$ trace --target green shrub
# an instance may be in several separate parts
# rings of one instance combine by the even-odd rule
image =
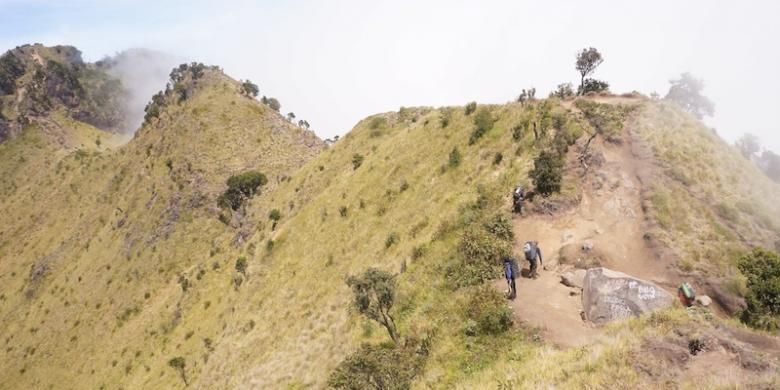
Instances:
[[[400,236],[395,232],[391,232],[387,237],[385,243],[385,247],[388,248],[393,245],[397,243],[400,239]]]
[[[459,260],[450,264],[444,268],[444,273],[450,286],[453,290],[465,287],[480,285],[488,281],[495,279],[500,272],[500,268],[497,262],[490,263],[472,262]]]
[[[450,154],[449,155],[449,165],[451,168],[455,168],[460,165],[462,158],[462,156],[457,147],[454,147]]]
[[[353,169],[355,170],[359,168],[362,164],[364,160],[364,156],[360,154],[354,154],[352,159]]]
[[[605,81],[589,78],[584,80],[582,85],[578,89],[578,94],[583,95],[587,94],[591,92],[596,93],[607,91],[609,90],[609,84]]]
[[[218,204],[220,207],[229,208],[236,210],[243,205],[244,201],[252,197],[258,192],[259,187],[267,183],[267,179],[265,175],[255,170],[250,170],[237,175],[231,176],[227,181],[228,188],[218,199]]]
[[[185,373],[186,363],[184,357],[176,357],[169,360],[168,365],[177,371],[185,384],[185,386],[188,385],[188,381],[186,377],[186,371]]]
[[[571,83],[563,83],[558,85],[555,91],[551,92],[550,97],[557,97],[563,99],[570,97],[574,95],[573,87]]]
[[[248,263],[246,257],[241,256],[236,260],[235,267],[236,271],[246,276],[246,272],[248,265]]]
[[[329,388],[354,390],[373,389],[400,390],[409,389],[414,378],[421,373],[429,352],[428,342],[413,342],[408,339],[404,346],[385,344],[376,345],[364,344],[355,352],[350,355],[336,367],[329,377],[327,384]]]
[[[512,128],[512,136],[515,141],[520,141],[524,136],[527,130],[530,125],[530,121],[528,118],[524,118],[523,120]]]
[[[503,213],[497,213],[496,215],[485,223],[484,226],[487,231],[500,239],[508,241],[512,241],[514,237],[512,222],[510,217]]]
[[[256,97],[259,93],[259,89],[257,85],[253,83],[249,80],[245,80],[241,85],[241,93],[244,95],[251,97]]]
[[[477,103],[475,102],[469,102],[465,107],[465,115],[470,115],[471,113],[475,112],[477,107]]]
[[[441,112],[440,120],[440,124],[442,128],[446,128],[449,124],[451,120],[451,111],[447,109],[442,109]]]
[[[478,111],[474,117],[475,128],[470,137],[469,142],[470,145],[475,143],[487,132],[491,130],[496,120],[489,109],[485,107],[481,107]]]
[[[477,225],[472,225],[463,232],[458,247],[459,252],[463,255],[467,263],[479,263],[498,264],[501,257],[511,253],[511,242],[507,242],[492,234],[481,226]]]
[[[369,128],[372,129],[382,129],[386,127],[387,126],[387,122],[386,118],[379,116],[372,118],[369,123]]]
[[[502,162],[503,158],[503,154],[499,152],[497,152],[494,157],[493,163],[494,165],[498,165]]]
[[[747,307],[741,314],[741,320],[750,326],[774,331],[780,328],[780,258],[777,253],[759,248],[755,248],[752,252],[743,255],[738,261],[738,267],[741,273],[746,277],[748,292],[746,298]]]
[[[508,330],[512,324],[512,310],[506,305],[505,300],[497,290],[489,285],[483,285],[476,288],[476,290],[472,295],[466,309],[466,317],[470,320],[476,322],[476,334],[493,335],[502,333]]]
[[[534,169],[528,174],[532,179],[537,192],[542,195],[547,196],[555,192],[560,192],[562,177],[562,172],[564,164],[563,157],[557,153],[552,151],[543,151],[534,161]]]
[[[275,230],[276,225],[277,227],[278,222],[282,217],[282,216],[281,212],[277,209],[272,209],[269,214],[269,219],[273,221],[272,224],[272,230]]]

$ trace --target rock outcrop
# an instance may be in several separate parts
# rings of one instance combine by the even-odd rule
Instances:
[[[612,321],[639,315],[672,305],[674,301],[674,296],[651,282],[646,281],[615,271],[604,268],[594,268],[587,270],[583,283],[582,303],[586,319],[599,325]]]

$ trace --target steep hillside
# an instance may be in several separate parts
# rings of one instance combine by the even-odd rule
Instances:
[[[640,97],[601,97],[462,107],[408,108],[368,117],[327,150],[314,134],[287,123],[278,113],[243,94],[240,85],[212,67],[190,63],[174,70],[170,86],[152,99],[144,126],[124,146],[104,131],[74,120],[63,110],[48,113],[0,146],[0,330],[2,334],[0,388],[320,388],[350,380],[348,362],[369,358],[367,365],[390,373],[400,388],[632,388],[776,385],[780,343],[774,338],[747,330],[715,312],[675,308],[596,329],[578,322],[572,338],[559,338],[554,327],[579,318],[570,290],[557,283],[558,273],[577,262],[570,251],[591,238],[602,264],[652,279],[672,291],[679,281],[690,279],[706,288],[723,290],[723,308],[742,293],[733,257],[754,244],[769,245],[777,236],[777,206],[769,202],[780,190],[715,136],[677,108]],[[346,279],[373,267],[393,273],[398,292],[392,312],[403,342],[393,346],[384,328],[355,312]],[[540,279],[518,281],[528,294],[507,305],[496,257],[529,238],[541,241],[548,266]],[[511,216],[509,192],[519,183],[531,187],[530,173],[543,150],[561,161],[564,179],[559,194],[534,197],[525,216]],[[229,177],[253,169],[270,179],[253,197],[234,209],[217,205]],[[701,356],[692,356],[690,344],[709,347]],[[732,374],[711,376],[708,367]]]
[[[126,144],[121,145],[112,134],[55,112],[39,117],[16,137],[0,144],[1,198],[0,263],[2,279],[0,327],[4,333],[3,364],[0,387],[17,388],[101,386],[129,382],[129,374],[146,372],[143,365],[120,363],[121,358],[148,359],[149,370],[154,364],[153,355],[166,365],[161,347],[171,335],[158,327],[175,326],[183,309],[177,308],[185,281],[179,284],[179,275],[197,272],[199,266],[211,272],[216,247],[232,248],[237,231],[220,222],[216,200],[229,176],[251,168],[263,171],[270,179],[265,189],[273,189],[285,177],[321,151],[324,144],[312,133],[287,123],[277,112],[240,93],[240,85],[214,68],[205,69],[195,78],[185,66],[182,86],[191,93],[184,99],[173,99]],[[193,284],[202,277],[191,275]],[[243,223],[239,215],[233,223]]]

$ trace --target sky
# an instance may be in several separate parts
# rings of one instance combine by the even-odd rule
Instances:
[[[234,79],[250,79],[260,86],[260,94],[279,98],[283,110],[309,121],[317,134],[324,138],[348,132],[359,120],[374,113],[397,110],[402,106],[462,105],[468,102],[501,103],[513,100],[523,88],[536,87],[538,96],[545,96],[561,82],[578,82],[579,76],[574,68],[575,54],[584,47],[596,47],[606,59],[593,76],[610,82],[612,92],[667,93],[669,80],[689,71],[706,82],[704,93],[715,102],[715,116],[706,122],[730,142],[747,131],[758,136],[767,147],[780,152],[780,127],[774,117],[780,105],[780,1],[631,1],[494,1],[490,0],[408,1],[370,1],[348,0],[318,1],[108,1],[0,0],[0,51],[25,43],[66,44],[77,46],[90,61],[130,48],[141,47],[167,52],[174,56],[221,66]]]

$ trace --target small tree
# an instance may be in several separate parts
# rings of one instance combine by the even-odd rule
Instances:
[[[396,286],[394,276],[387,272],[373,268],[369,268],[361,276],[352,276],[347,279],[347,285],[353,290],[353,305],[360,313],[384,326],[392,340],[398,345],[399,340],[399,336],[392,316],[390,312],[394,303]]]
[[[186,386],[188,386],[188,381],[186,377],[186,371],[185,373],[186,363],[184,357],[175,357],[168,361],[169,366],[173,368],[178,372]]]
[[[475,102],[471,102],[467,104],[465,108],[465,115],[469,115],[475,111],[476,111],[477,105],[477,103]]]
[[[268,106],[275,111],[279,112],[281,105],[279,101],[275,98],[271,97],[266,99],[267,103]]]
[[[242,256],[236,260],[235,267],[236,271],[240,273],[245,276],[246,276],[246,272],[248,265],[248,263],[246,257]]]
[[[241,93],[244,95],[251,97],[256,97],[259,93],[259,89],[257,85],[253,83],[249,80],[245,80],[241,85]]]
[[[555,91],[551,92],[550,97],[557,97],[563,99],[570,97],[574,95],[573,87],[571,83],[563,83],[558,85]]]
[[[576,70],[580,73],[581,77],[580,91],[584,91],[585,80],[586,76],[591,75],[603,61],[601,53],[596,48],[591,47],[583,49],[577,54],[575,65]]]
[[[238,209],[246,199],[253,197],[258,191],[259,187],[267,183],[267,179],[265,175],[257,171],[251,170],[240,174],[232,176],[227,180],[228,189],[218,198],[218,204],[222,207],[229,207],[234,210]]]
[[[751,160],[760,150],[760,142],[758,138],[754,135],[750,133],[746,133],[736,141],[735,145],[746,159]]]
[[[563,156],[560,155],[553,151],[545,150],[534,161],[534,168],[529,174],[537,191],[542,195],[547,196],[555,192],[559,192],[561,188],[563,161]]]
[[[452,168],[458,167],[461,162],[462,158],[462,156],[457,147],[454,147],[450,154],[449,155],[449,166]]]
[[[680,78],[676,80],[670,80],[671,86],[665,98],[677,104],[685,110],[691,113],[700,119],[704,116],[712,116],[714,113],[714,105],[711,100],[701,94],[704,87],[703,81],[694,77],[688,72],[682,74]]]
[[[289,112],[287,115],[287,117],[288,121],[293,122],[296,117],[294,113],[293,112]]]
[[[740,271],[747,279],[748,293],[746,297],[747,308],[741,313],[741,320],[752,326],[775,331],[780,325],[780,278],[780,258],[776,253],[756,247],[752,252],[741,257],[737,264]]]
[[[278,221],[280,220],[282,216],[280,211],[277,209],[273,209],[269,214],[269,219],[273,220],[272,229],[273,231],[277,225]]]
[[[364,160],[364,156],[360,154],[354,154],[352,159],[353,169],[355,170],[359,168],[362,164]]]

